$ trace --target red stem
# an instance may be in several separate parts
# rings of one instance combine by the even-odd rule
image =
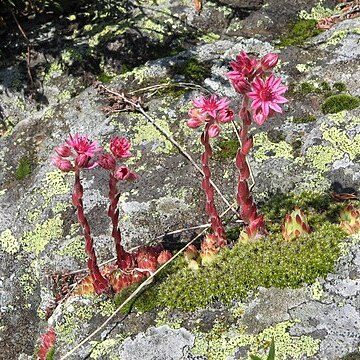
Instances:
[[[211,176],[211,172],[209,166],[209,160],[212,155],[212,150],[209,141],[209,135],[208,131],[210,124],[207,123],[201,137],[201,141],[205,149],[205,150],[201,157],[202,161],[202,169],[204,174],[204,178],[202,182],[202,187],[206,195],[206,204],[205,209],[210,218],[211,226],[214,234],[219,240],[217,245],[221,246],[225,245],[226,239],[225,231],[218,213],[214,201],[214,189],[210,181]]]
[[[249,136],[249,128],[251,124],[251,114],[248,108],[249,104],[249,100],[248,96],[244,95],[240,116],[242,121],[242,126],[239,135],[241,142],[241,146],[238,151],[236,157],[236,166],[239,171],[237,194],[237,201],[240,208],[240,215],[243,221],[251,227],[252,223],[255,225],[255,229],[261,232],[264,231],[265,224],[261,217],[257,212],[257,208],[254,202],[248,186],[248,180],[250,176],[250,170],[246,160],[246,156],[253,146],[252,140]]]
[[[122,270],[126,270],[130,269],[134,267],[134,261],[131,255],[125,251],[121,243],[121,233],[118,225],[119,221],[119,214],[118,203],[120,195],[117,189],[117,180],[112,172],[110,172],[109,183],[109,197],[110,203],[108,211],[108,215],[111,219],[112,223],[112,236],[114,240],[116,249],[117,263],[118,267]]]
[[[81,184],[80,177],[80,173],[79,169],[75,169],[75,180],[72,197],[72,201],[77,210],[78,221],[81,226],[83,230],[83,234],[85,239],[85,250],[89,258],[87,262],[90,274],[92,278],[95,290],[97,294],[101,294],[109,290],[109,284],[108,280],[103,277],[101,273],[97,264],[97,260],[94,248],[94,245],[89,224],[84,213],[83,202],[82,200],[83,196],[83,188]]]

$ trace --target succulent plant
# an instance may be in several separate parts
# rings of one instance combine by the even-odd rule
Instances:
[[[340,220],[341,218],[340,226],[346,233],[350,235],[356,233],[360,231],[360,211],[359,209],[354,207],[352,204],[348,204],[343,211],[340,212]]]
[[[219,249],[218,242],[218,237],[212,234],[207,234],[201,244],[201,251],[200,255],[201,259],[201,263],[203,266],[207,266],[215,260],[220,248]]]
[[[294,210],[290,214],[286,214],[284,224],[282,227],[282,233],[285,239],[285,240],[289,241],[303,235],[308,234],[312,231],[308,224],[307,219],[303,212],[296,206]]]

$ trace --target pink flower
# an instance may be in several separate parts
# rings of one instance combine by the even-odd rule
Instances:
[[[234,118],[234,113],[230,108],[226,108],[221,110],[220,110],[217,117],[217,121],[218,121],[221,123],[226,123],[231,122]]]
[[[255,73],[258,67],[258,61],[254,58],[255,59],[250,59],[246,52],[242,50],[240,54],[237,56],[235,61],[230,62],[230,65],[234,71],[235,72],[236,72],[241,76],[245,77],[249,77]]]
[[[280,86],[281,80],[280,78],[276,78],[272,75],[264,81],[258,77],[252,82],[252,91],[246,94],[253,100],[251,107],[254,111],[254,120],[260,125],[264,122],[269,115],[271,109],[276,112],[282,113],[282,108],[277,104],[282,104],[287,102],[288,100],[281,95],[287,90],[287,86]]]
[[[204,113],[209,115],[213,117],[214,118],[216,117],[217,111],[221,110],[225,108],[229,105],[231,101],[228,98],[224,97],[219,100],[218,99],[216,95],[212,95],[208,98],[202,96],[198,99],[193,100],[193,104],[196,108],[200,108]]]
[[[187,125],[191,128],[197,128],[202,125],[205,121],[209,120],[208,116],[202,109],[196,108],[192,108],[191,110],[190,108],[189,115],[190,119],[188,120]]]
[[[125,166],[119,166],[121,167],[117,168],[114,175],[117,180],[136,180],[138,179],[138,175],[133,172],[128,168]]]
[[[278,61],[278,55],[273,53],[267,53],[261,60],[261,65],[264,70],[270,70],[275,67]]]
[[[74,150],[78,154],[84,154],[90,157],[94,156],[94,155],[102,150],[99,146],[97,141],[92,142],[88,139],[87,135],[81,136],[77,133],[73,136],[70,133],[70,139],[66,141],[67,145]]]
[[[113,154],[116,158],[127,158],[133,155],[130,153],[131,143],[124,137],[121,138],[117,136],[110,141],[110,149]]]

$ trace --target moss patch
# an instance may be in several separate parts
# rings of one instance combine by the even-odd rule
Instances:
[[[15,178],[20,181],[30,175],[31,171],[31,163],[30,159],[26,156],[22,156],[20,160],[17,168],[15,172]]]
[[[344,110],[351,110],[357,108],[360,104],[360,99],[357,97],[346,94],[337,94],[339,95],[334,95],[327,98],[324,102],[321,107],[322,112],[325,114],[333,113],[337,113]]]
[[[292,45],[301,45],[309,38],[319,34],[324,31],[316,28],[317,21],[313,19],[303,19],[295,23],[289,33],[281,38],[280,37],[279,47],[286,47]]]
[[[179,75],[183,75],[187,81],[193,81],[198,83],[202,83],[205,79],[206,77],[210,76],[210,68],[204,64],[199,62],[196,58],[191,58],[180,64],[175,65],[173,69],[174,73],[178,74]]]
[[[227,304],[237,298],[243,298],[260,286],[284,288],[289,287],[296,288],[301,286],[305,283],[312,283],[320,276],[324,276],[332,270],[336,261],[340,254],[339,243],[345,234],[335,225],[325,223],[309,236],[303,237],[291,242],[285,242],[280,234],[270,235],[265,239],[249,244],[238,243],[231,249],[224,249],[212,265],[195,271],[186,268],[181,259],[178,261],[179,269],[143,294],[135,303],[135,307],[141,310],[149,310],[158,306],[188,310],[205,307],[215,300],[221,301]]]
[[[233,138],[235,139],[221,139],[217,145],[220,149],[214,154],[216,159],[234,159],[236,155],[237,151],[239,147],[239,142],[237,138]]]
[[[316,121],[316,117],[313,115],[307,114],[301,117],[294,117],[292,120],[292,122],[297,124],[304,123],[308,123]]]

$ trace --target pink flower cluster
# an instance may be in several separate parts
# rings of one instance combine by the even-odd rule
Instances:
[[[127,167],[123,165],[116,167],[116,162],[121,159],[130,157],[133,155],[130,153],[131,143],[124,137],[114,137],[110,142],[110,149],[111,153],[105,152],[104,154],[100,155],[97,164],[103,168],[114,172],[114,177],[118,180],[135,180],[139,177]]]
[[[92,161],[92,158],[103,149],[99,146],[97,141],[92,142],[88,139],[87,135],[81,136],[77,133],[73,137],[70,133],[70,138],[67,140],[65,140],[66,144],[59,147],[55,148],[57,155],[52,158],[52,163],[62,171],[66,172],[75,171],[76,168],[83,168],[90,169],[96,167],[96,162]]]
[[[98,160],[95,161],[94,157],[103,151],[97,141],[90,141],[87,135],[82,136],[77,133],[74,135],[69,134],[69,139],[65,140],[66,145],[62,145],[54,149],[57,155],[52,158],[52,163],[62,171],[67,172],[74,171],[81,168],[90,169],[100,166],[106,169],[114,172],[114,176],[119,180],[136,180],[138,176],[124,165],[117,167],[116,164],[117,160],[130,157],[131,155],[130,151],[131,143],[124,137],[115,137],[110,142],[110,147],[111,153],[104,152],[98,156]]]
[[[278,55],[271,53],[267,54],[260,61],[251,58],[243,51],[237,56],[235,61],[229,62],[233,70],[227,73],[227,75],[236,91],[244,96],[247,96],[252,99],[251,108],[253,112],[253,119],[258,125],[262,125],[268,117],[274,116],[275,112],[281,113],[282,109],[278,104],[286,103],[288,101],[281,95],[287,90],[287,86],[280,86],[281,82],[281,78],[276,78],[271,72],[278,62]]]
[[[193,102],[194,107],[189,111],[189,115],[190,119],[188,120],[187,125],[191,128],[199,128],[202,124],[207,123],[209,124],[208,131],[209,137],[213,138],[218,136],[220,132],[220,124],[228,123],[232,121],[234,117],[234,112],[227,106],[230,104],[230,100],[225,97],[218,99],[216,95],[213,95],[208,98],[202,96],[198,99],[195,99]]]

